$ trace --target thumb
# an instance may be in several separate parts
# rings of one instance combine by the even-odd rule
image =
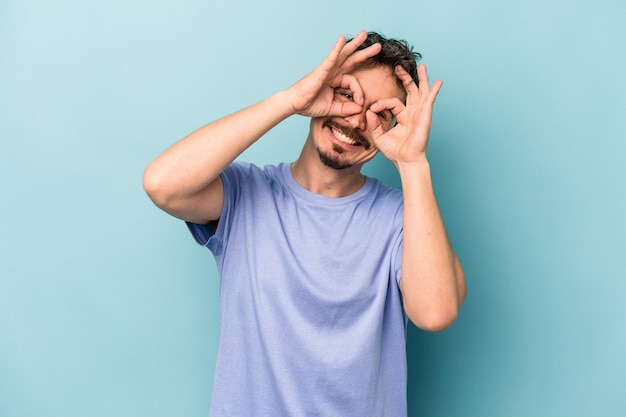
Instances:
[[[381,136],[385,133],[385,132],[376,113],[368,109],[365,114],[366,118],[366,125],[367,129],[370,133],[373,140],[375,141]]]
[[[340,102],[334,101],[331,103],[331,107],[329,111],[329,116],[338,116],[345,117],[353,115],[361,112],[363,107],[353,102]]]

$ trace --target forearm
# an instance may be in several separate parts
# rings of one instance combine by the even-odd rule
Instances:
[[[282,92],[274,95],[263,101],[204,126],[170,147],[147,166],[143,184],[155,194],[163,194],[163,198],[182,198],[193,195],[201,191],[217,178],[222,171],[236,158],[251,145],[268,131],[293,113],[290,104]]]
[[[442,330],[453,323],[465,296],[465,283],[462,268],[450,244],[434,194],[429,165],[425,158],[421,161],[408,164],[398,164],[404,197],[403,247],[402,260],[402,277],[400,283],[407,315],[415,325],[426,330]]]

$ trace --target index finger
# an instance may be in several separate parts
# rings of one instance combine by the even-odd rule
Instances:
[[[367,39],[368,35],[366,31],[362,30],[349,42],[345,44],[338,58],[338,62],[343,70],[347,70],[360,63],[378,54],[381,50],[381,46],[379,43],[375,43],[366,47],[359,49]]]
[[[341,80],[340,86],[334,89],[334,96],[328,116],[349,116],[361,112],[363,103],[363,93],[362,88],[355,77],[348,74],[344,74]],[[349,94],[352,98],[342,98],[345,94]]]
[[[434,102],[442,85],[442,81],[438,80],[434,82],[431,89],[428,77],[425,64],[420,64],[417,69],[419,86],[415,81],[401,66],[396,66],[396,74],[402,82],[406,92],[407,92],[407,103],[412,100],[417,95],[421,96],[424,101]]]
[[[418,86],[416,82],[413,78],[402,66],[399,65],[395,67],[395,72],[398,77],[402,83],[407,95],[414,94],[419,92]],[[428,86],[428,80],[426,75],[425,85]],[[419,80],[420,82],[423,80]]]
[[[354,38],[347,42],[345,36],[341,35],[337,40],[329,53],[322,62],[318,68],[324,72],[331,73],[336,69],[340,69],[345,72],[357,64],[362,62],[379,53],[381,48],[379,44],[374,44],[362,49],[357,50],[367,38],[367,32],[361,30]]]

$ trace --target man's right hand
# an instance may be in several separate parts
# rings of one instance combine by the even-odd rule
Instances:
[[[380,45],[376,44],[358,51],[358,47],[365,41],[367,34],[363,30],[349,43],[341,36],[330,53],[316,69],[286,90],[267,99],[213,122],[197,130],[172,146],[149,164],[144,174],[144,188],[156,205],[176,217],[191,222],[205,224],[218,219],[221,214],[224,198],[224,191],[220,173],[246,149],[268,131],[286,118],[296,113],[310,117],[333,116],[348,116],[362,111],[363,92],[355,78],[349,74],[353,67],[380,52]],[[334,93],[338,87],[350,92],[351,101]]]
[[[354,66],[379,53],[381,48],[380,44],[374,44],[366,48],[357,51],[358,47],[366,40],[367,33],[362,31],[350,41],[346,43],[345,36],[340,36],[329,54],[318,67],[285,91],[293,109],[294,113],[311,117],[336,116],[348,116],[362,111],[363,97],[363,92],[355,78],[349,73]],[[352,101],[341,101],[335,100],[335,91],[338,88],[346,89],[352,92]]]

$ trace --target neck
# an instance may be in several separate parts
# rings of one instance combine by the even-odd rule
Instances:
[[[309,191],[314,193],[336,198],[344,197],[352,194],[361,188],[365,182],[365,177],[360,171],[360,166],[355,166],[339,170],[325,166],[319,159],[317,155],[307,155],[303,152],[300,156],[291,166],[291,171],[294,178],[300,185]]]

